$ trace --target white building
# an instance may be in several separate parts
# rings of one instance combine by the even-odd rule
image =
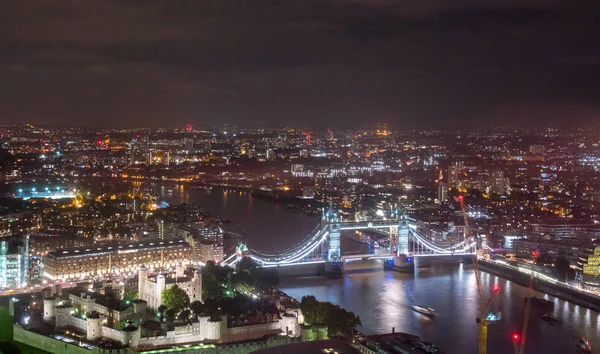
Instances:
[[[162,291],[171,287],[176,284],[186,292],[190,298],[190,302],[196,301],[202,301],[202,276],[199,269],[195,270],[193,277],[185,276],[183,265],[180,263],[176,268],[176,272],[167,275],[160,273],[150,276],[146,267],[143,264],[138,273],[138,298],[147,302],[149,308],[156,309],[162,304]]]

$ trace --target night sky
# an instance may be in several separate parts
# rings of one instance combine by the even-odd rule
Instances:
[[[286,126],[343,127],[380,122],[396,127],[436,127],[563,123],[589,125],[600,120],[600,1],[460,0],[188,0],[118,0],[110,1],[88,0],[0,0],[0,123],[52,123],[97,126],[167,126],[190,123],[207,126],[225,123],[243,126]]]

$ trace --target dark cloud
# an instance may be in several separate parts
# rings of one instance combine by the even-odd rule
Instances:
[[[515,124],[511,116],[529,116],[532,122],[567,120],[569,110],[586,113],[576,115],[583,124],[597,108],[600,91],[599,3],[590,1],[474,0],[439,1],[371,0],[210,0],[206,1],[56,0],[9,0],[0,3],[0,123],[28,121],[99,125],[104,124],[160,126],[177,122],[251,124],[259,120],[273,125],[304,124],[323,126],[354,125],[380,120],[397,125],[467,125],[476,122]],[[569,109],[539,109],[544,105]]]

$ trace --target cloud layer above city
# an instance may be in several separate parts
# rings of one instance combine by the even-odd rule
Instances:
[[[200,125],[222,124],[280,126],[284,125],[345,126],[382,122],[396,126],[458,126],[569,121],[588,126],[600,115],[600,51],[599,2],[590,1],[417,1],[395,0],[284,0],[78,1],[8,1],[0,4],[0,123],[40,122],[83,125],[158,126],[192,123]]]

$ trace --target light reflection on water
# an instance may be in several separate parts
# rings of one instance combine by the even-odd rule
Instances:
[[[309,278],[286,280],[282,283],[282,290],[297,298],[311,294],[321,300],[336,303],[358,314],[363,324],[361,331],[368,334],[391,332],[393,326],[395,330],[417,334],[441,347],[450,353],[477,353],[478,326],[475,321],[478,314],[480,304],[476,289],[476,281],[472,269],[448,269],[432,268],[418,271],[415,275],[381,271],[376,272],[348,274],[342,279]],[[592,341],[593,348],[600,346],[597,329],[597,313],[549,296],[557,304],[554,315],[560,319],[561,325],[554,327],[539,319],[543,314],[542,309],[532,308],[527,340],[526,353],[576,353],[575,342],[582,335]],[[489,354],[510,353],[514,351],[511,339],[511,334],[522,329],[524,318],[524,297],[529,293],[527,288],[483,272],[481,279],[486,298],[490,295],[493,285],[499,285],[500,292],[490,306],[491,311],[502,311],[502,320],[489,326],[488,347]],[[433,307],[439,315],[432,320],[413,312],[410,307],[413,303]],[[534,292],[538,296],[544,295]]]
[[[460,354],[477,353],[478,326],[474,320],[478,315],[480,303],[477,293],[477,283],[471,265],[446,269],[440,267],[420,270],[415,274],[405,274],[379,271],[350,274],[341,279],[309,278],[286,280],[282,283],[282,290],[299,299],[305,295],[315,295],[318,299],[338,304],[358,314],[363,324],[361,330],[368,334],[391,332],[393,326],[398,331],[414,333],[436,344],[449,353]],[[293,212],[277,204],[250,197],[248,193],[226,192],[215,190],[211,193],[175,188],[170,195],[165,188],[159,188],[158,193],[169,203],[194,203],[212,211],[213,215],[232,220],[229,226],[234,232],[239,224],[246,230],[249,246],[266,251],[289,247],[305,237],[319,221],[319,217],[308,217],[300,212]],[[598,313],[550,296],[545,297],[555,302],[554,314],[561,322],[556,328],[540,320],[544,310],[532,308],[525,354],[576,353],[575,342],[581,335],[590,340],[594,348],[600,348],[598,328]],[[500,286],[500,292],[492,303],[491,310],[502,312],[502,320],[489,327],[488,350],[490,354],[514,353],[511,335],[515,330],[521,331],[524,320],[524,297],[528,295],[527,288],[486,273],[482,273],[482,286],[488,297],[494,284]],[[410,307],[413,303],[433,307],[439,315],[432,320],[415,313]],[[343,236],[341,249],[348,249],[357,245]],[[534,291],[535,296],[545,296]]]

